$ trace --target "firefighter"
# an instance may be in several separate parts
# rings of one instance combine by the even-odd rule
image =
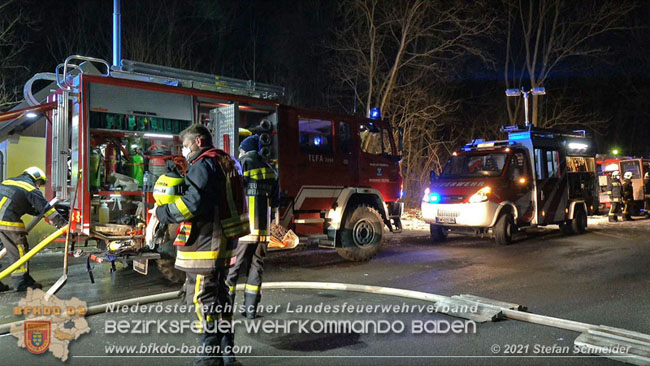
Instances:
[[[650,172],[646,172],[644,176],[643,177],[643,195],[644,199],[643,210],[645,212],[645,216],[646,218],[650,218]]]
[[[198,338],[206,351],[198,355],[195,361],[195,365],[210,365],[235,364],[233,352],[224,353],[220,350],[231,350],[234,343],[231,320],[225,310],[232,307],[226,284],[227,269],[233,261],[239,237],[249,234],[248,216],[246,209],[243,180],[238,163],[226,153],[213,147],[212,138],[208,129],[201,125],[196,124],[189,127],[180,134],[183,146],[182,152],[189,164],[185,180],[186,189],[182,196],[171,203],[158,206],[154,209],[155,215],[161,224],[181,223],[174,244],[177,248],[175,267],[186,272],[186,302],[195,306],[196,314],[201,332]]]
[[[622,196],[622,184],[620,180],[620,175],[618,171],[613,171],[608,183],[607,193],[609,194],[610,202],[610,209],[608,217],[609,222],[614,222],[618,221],[618,215],[620,211],[621,202]]]
[[[25,226],[21,219],[24,214],[37,215],[43,214],[48,222],[60,228],[65,225],[66,221],[47,201],[39,188],[47,181],[47,177],[42,170],[37,167],[31,167],[24,170],[20,176],[8,179],[0,183],[0,241],[6,250],[10,259],[13,263],[30,250],[27,240]],[[39,289],[43,287],[29,275],[28,263],[25,263],[11,274],[14,291],[25,291],[29,288]],[[5,291],[10,288],[0,282],[0,291]]]
[[[253,135],[243,140],[240,146],[240,154],[239,158],[244,174],[244,179],[246,186],[246,195],[248,199],[249,215],[251,234],[241,239],[237,251],[237,259],[235,265],[230,268],[227,280],[231,299],[234,303],[235,288],[239,274],[247,268],[247,280],[244,293],[244,310],[243,315],[250,319],[254,319],[256,315],[256,310],[261,298],[260,287],[262,283],[263,261],[266,254],[270,232],[271,218],[279,203],[279,189],[276,172],[264,159],[260,154],[260,143],[259,136]]]
[[[624,177],[622,188],[623,190],[623,203],[624,201],[623,220],[628,221],[632,220],[631,214],[633,210],[634,196],[633,191],[633,187],[631,179],[633,175],[631,171],[625,172]]]

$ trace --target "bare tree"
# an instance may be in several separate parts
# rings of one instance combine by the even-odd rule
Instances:
[[[24,70],[23,66],[17,64],[18,57],[25,48],[25,42],[21,40],[17,32],[17,28],[21,25],[29,23],[28,19],[19,9],[13,6],[17,3],[13,0],[9,0],[0,4],[0,109],[15,105],[19,100],[17,88],[12,87],[17,71]]]
[[[349,0],[341,3],[340,12],[343,18],[343,27],[335,33],[335,41],[329,46],[335,53],[332,67],[335,76],[347,87],[354,90],[356,100],[367,113],[372,106],[380,107],[385,118],[404,130],[404,153],[402,167],[406,182],[407,197],[412,204],[419,199],[422,184],[427,182],[429,169],[439,170],[459,137],[457,121],[450,114],[458,109],[460,100],[445,91],[444,82],[453,76],[453,66],[467,56],[474,56],[487,63],[491,62],[486,52],[475,45],[476,38],[488,34],[493,24],[493,17],[485,16],[486,10],[482,2],[467,4],[429,0],[415,0],[394,2],[375,0]]]
[[[617,31],[626,30],[624,19],[635,7],[635,3],[628,1],[609,1],[593,0],[577,2],[569,2],[561,0],[522,0],[516,1],[504,0],[507,17],[506,40],[505,77],[507,87],[521,87],[525,78],[531,87],[544,86],[550,75],[562,69],[579,67],[573,60],[577,58],[594,57],[602,57],[609,54],[609,49],[597,41],[602,37]],[[510,121],[514,122],[520,112],[520,101],[509,99],[508,110]],[[538,126],[539,120],[538,96],[533,96],[531,123]]]

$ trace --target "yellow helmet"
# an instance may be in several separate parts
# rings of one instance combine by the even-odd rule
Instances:
[[[47,182],[47,178],[45,174],[40,168],[36,167],[29,167],[23,171],[23,174],[27,174],[34,179],[35,182],[42,182],[38,184],[44,184]]]
[[[162,205],[172,203],[181,197],[185,188],[184,178],[180,177],[175,174],[168,173],[160,176],[155,183],[153,190],[153,196],[157,205]]]

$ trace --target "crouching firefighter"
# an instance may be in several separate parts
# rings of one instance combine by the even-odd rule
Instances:
[[[236,264],[230,268],[227,280],[232,303],[234,303],[236,285],[239,274],[247,268],[247,280],[244,293],[244,311],[243,315],[250,319],[254,319],[256,315],[256,309],[261,299],[260,287],[262,283],[263,261],[266,254],[270,232],[271,218],[279,204],[279,186],[276,172],[264,159],[259,153],[260,147],[259,136],[255,135],[245,138],[240,145],[240,154],[239,158],[244,174],[244,180],[246,187],[246,194],[248,201],[249,216],[251,235],[241,238],[237,249]]]
[[[200,329],[199,339],[206,352],[201,353],[195,360],[195,365],[227,365],[236,363],[232,349],[235,341],[231,319],[232,315],[230,300],[225,282],[228,268],[234,261],[238,238],[249,233],[248,217],[244,195],[243,179],[238,163],[226,153],[212,146],[212,138],[208,129],[196,123],[180,133],[183,145],[182,151],[189,164],[185,179],[186,189],[182,196],[173,202],[156,208],[154,212],[161,224],[180,223],[177,236],[174,243],[177,249],[175,267],[186,272],[186,302],[194,305]]]
[[[620,211],[621,207],[622,195],[622,184],[620,180],[620,173],[617,171],[612,172],[612,173],[608,183],[607,192],[609,194],[610,202],[610,210],[608,214],[608,222],[614,222],[618,221],[618,215]]]
[[[25,226],[21,219],[24,214],[37,215],[43,215],[49,223],[59,228],[65,225],[66,221],[47,201],[39,188],[46,182],[47,178],[42,170],[36,167],[29,167],[20,176],[8,179],[0,183],[0,244],[7,250],[7,254],[12,262],[19,260],[29,249],[27,240]],[[14,271],[11,275],[13,282],[13,288],[17,291],[25,291],[29,288],[42,288],[41,284],[37,283],[30,275],[27,262]],[[0,282],[0,291],[5,291],[10,288]]]

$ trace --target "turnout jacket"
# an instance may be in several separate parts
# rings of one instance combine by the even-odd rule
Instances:
[[[0,183],[0,230],[7,231],[25,232],[25,226],[21,218],[23,215],[28,214],[36,216],[42,214],[47,218],[56,222],[64,221],[63,219],[47,201],[41,191],[37,188],[34,180],[25,173],[17,177],[8,179]]]
[[[623,191],[623,196],[624,200],[633,200],[634,193],[633,191],[633,187],[631,179],[624,179],[622,187]]]
[[[612,178],[610,177],[608,181],[607,193],[608,193],[610,197],[610,201],[616,202],[620,202],[620,201],[623,196],[622,185],[620,180],[618,179]]]
[[[243,182],[239,165],[226,153],[215,148],[204,148],[191,157],[185,179],[186,189],[185,193],[173,203],[163,205],[156,208],[156,215],[162,224],[181,223],[174,245],[178,247],[175,268],[192,273],[207,273],[221,266],[228,266],[235,253],[238,237],[248,234],[248,221],[243,191]]]
[[[279,207],[279,193],[278,176],[276,172],[264,159],[257,151],[249,151],[240,157],[246,189],[246,195],[248,199],[249,215],[249,220],[251,223],[251,234],[255,237],[270,236],[270,209]]]

